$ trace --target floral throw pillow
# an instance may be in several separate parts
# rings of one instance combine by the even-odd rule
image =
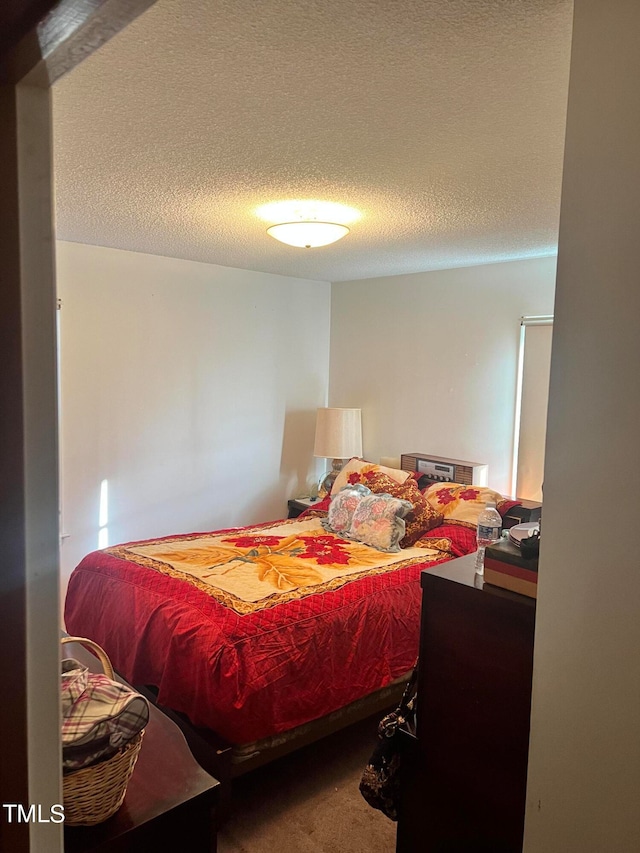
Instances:
[[[358,484],[353,486],[347,486],[331,497],[327,518],[321,522],[324,528],[341,536],[349,536],[353,516],[362,498],[372,492],[367,487]]]
[[[405,518],[405,534],[399,544],[401,548],[410,547],[427,532],[443,522],[443,514],[431,504],[425,495],[421,493],[415,479],[410,477],[401,484],[380,471],[367,470],[359,473],[360,483],[368,487],[374,494],[386,493],[398,498],[408,501],[412,504],[412,508]]]
[[[331,491],[332,496],[341,490],[344,486],[363,482],[362,475],[369,471],[374,471],[383,473],[391,477],[394,481],[403,482],[411,476],[410,473],[402,470],[379,465],[354,457],[347,462],[337,476],[333,484]]]
[[[478,517],[488,501],[493,501],[501,515],[521,502],[505,498],[499,493],[486,487],[472,486],[450,483],[448,484],[434,484],[426,489],[424,493],[429,501],[444,517],[445,523],[456,524],[476,528]]]
[[[396,498],[388,494],[370,494],[361,498],[353,516],[349,536],[354,539],[382,551],[396,552],[400,550],[400,540],[405,536],[405,524],[404,517],[412,510],[412,503]]]

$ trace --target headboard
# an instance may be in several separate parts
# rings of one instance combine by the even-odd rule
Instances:
[[[406,453],[401,455],[401,469],[405,471],[418,472],[422,474],[418,482],[421,489],[425,488],[432,483],[443,482],[453,482],[465,485],[486,486],[488,477],[488,464],[454,459],[421,453]],[[542,503],[518,498],[520,505],[510,509],[507,515],[503,517],[503,526],[507,528],[519,523],[538,521],[541,515]]]
[[[421,484],[426,485],[437,482],[453,482],[468,485],[486,486],[488,482],[488,464],[473,462],[420,453],[406,453],[401,455],[401,469],[405,471],[419,472],[423,475],[420,479]]]

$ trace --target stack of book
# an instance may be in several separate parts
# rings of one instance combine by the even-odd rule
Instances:
[[[486,547],[484,563],[484,582],[534,598],[537,598],[538,557],[523,558],[519,545],[507,539],[503,539],[498,542]]]

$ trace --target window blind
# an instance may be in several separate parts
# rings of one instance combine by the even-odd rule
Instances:
[[[516,421],[514,457],[514,469],[515,473],[514,494],[519,497],[534,500],[542,500],[546,429],[553,323],[553,317],[523,317],[521,323],[521,336],[518,393],[519,399],[516,409]]]

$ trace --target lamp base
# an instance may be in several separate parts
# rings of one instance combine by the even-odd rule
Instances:
[[[330,493],[336,478],[344,466],[345,460],[343,459],[334,458],[332,461],[332,469],[321,476],[318,486],[318,497],[321,499],[325,497]]]

